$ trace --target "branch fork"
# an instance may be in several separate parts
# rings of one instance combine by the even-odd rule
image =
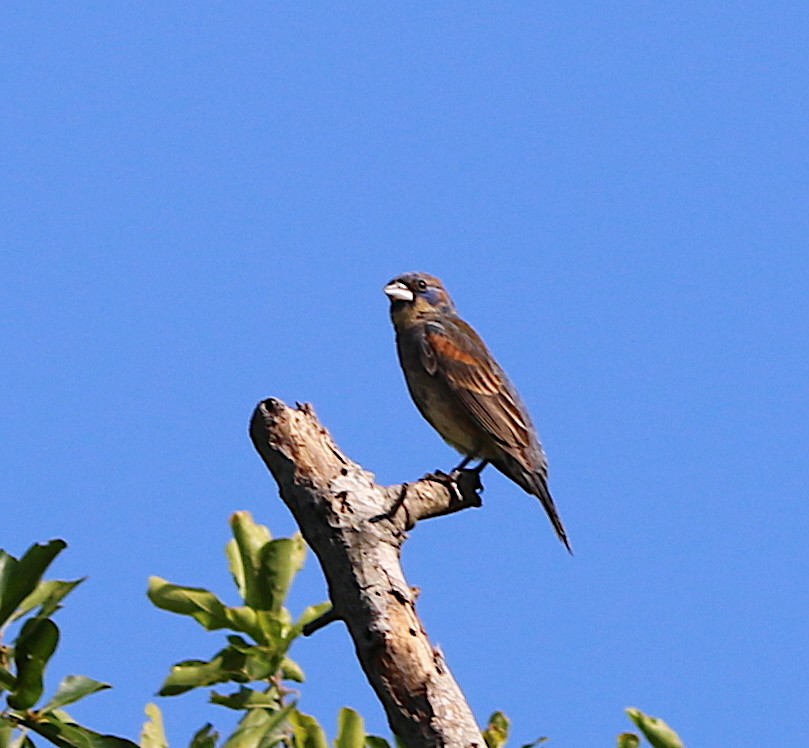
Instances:
[[[472,470],[430,474],[415,482],[389,486],[377,485],[372,474],[343,454],[308,403],[292,409],[278,399],[267,399],[257,405],[250,424],[252,442],[277,482],[281,496],[295,518],[303,536],[319,560],[327,581],[333,609],[307,626],[307,635],[338,619],[344,621],[353,640],[361,666],[384,707],[392,730],[408,747],[441,746],[484,748],[484,741],[470,709],[441,652],[431,645],[414,606],[418,591],[407,583],[400,564],[401,549],[408,532],[420,520],[481,506],[479,472]]]

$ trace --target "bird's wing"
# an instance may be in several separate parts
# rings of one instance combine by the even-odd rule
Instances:
[[[469,414],[490,437],[508,449],[523,448],[531,443],[533,430],[530,420],[515,390],[478,335],[469,325],[457,318],[448,323],[427,322],[422,347],[422,363],[428,372],[443,379]]]

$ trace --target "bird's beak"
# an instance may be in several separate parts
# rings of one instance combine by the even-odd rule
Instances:
[[[393,301],[399,301],[410,302],[414,300],[414,294],[405,284],[400,281],[393,281],[384,287],[384,293]]]

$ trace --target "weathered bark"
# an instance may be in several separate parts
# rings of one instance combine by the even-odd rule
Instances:
[[[354,642],[360,664],[383,705],[393,732],[410,748],[429,746],[485,746],[471,711],[441,652],[431,644],[415,610],[416,593],[406,581],[400,563],[401,546],[417,520],[480,505],[478,475],[472,471],[462,471],[457,481],[443,474],[428,476],[414,483],[387,487],[376,484],[373,475],[344,455],[308,404],[293,409],[272,398],[259,403],[253,415],[250,430],[253,443],[279,485],[281,496],[294,516],[305,539],[319,559],[328,583],[333,612],[310,625],[307,634],[334,620],[344,621]]]

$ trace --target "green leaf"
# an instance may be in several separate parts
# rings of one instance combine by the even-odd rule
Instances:
[[[267,739],[274,734],[287,731],[287,722],[289,717],[298,711],[293,704],[274,712],[270,712],[264,709],[250,709],[242,719],[236,729],[221,748],[257,748],[266,744]]]
[[[8,590],[12,585],[12,580],[19,562],[16,558],[12,556],[0,548],[0,609],[9,608],[9,612],[0,620],[0,633],[3,629],[3,624],[16,606],[10,602],[6,603],[9,594]]]
[[[217,742],[219,738],[219,734],[210,723],[206,723],[201,729],[196,732],[192,738],[190,745],[190,748],[215,748]]]
[[[208,590],[175,585],[159,577],[151,577],[149,581],[148,597],[157,607],[172,612],[192,617],[208,630],[215,630],[229,628],[248,634],[258,641],[263,643],[265,637],[259,624],[256,612],[247,607],[228,608],[221,600]]]
[[[254,610],[251,607],[241,606],[239,607],[227,608],[225,612],[228,623],[233,630],[240,631],[249,635],[257,642],[263,644],[273,643],[267,637],[261,618],[263,612]]]
[[[247,591],[244,564],[239,550],[239,546],[235,539],[231,539],[226,545],[225,549],[229,568],[232,576],[242,600],[246,602]]]
[[[148,595],[150,600],[159,608],[172,612],[193,617],[208,630],[213,630],[230,627],[230,622],[226,614],[226,606],[210,591],[200,588],[185,587],[173,584],[159,577],[151,577],[149,581]]]
[[[246,674],[249,681],[253,681],[266,680],[277,673],[279,666],[278,657],[274,654],[257,647],[246,655],[243,670]]]
[[[254,648],[255,644],[247,641],[241,636],[233,634],[226,637],[232,648],[242,652],[246,652]]]
[[[13,615],[8,619],[12,621],[17,620],[38,606],[42,606],[37,615],[44,617],[49,617],[61,607],[59,603],[76,587],[83,582],[86,578],[70,581],[53,580],[40,582],[34,591],[26,597],[18,607]]]
[[[17,673],[17,681],[15,689],[8,697],[8,703],[12,708],[24,710],[31,708],[42,696],[44,671],[48,661],[55,651],[59,637],[58,627],[49,619],[36,617],[25,622],[15,643],[14,656]]]
[[[231,646],[222,650],[209,662],[198,660],[186,660],[173,666],[159,693],[162,696],[178,695],[194,688],[230,681],[241,683],[268,679],[277,673],[280,665],[279,655],[264,647],[256,646],[242,650]]]
[[[379,736],[366,735],[365,740],[365,744],[370,748],[390,748],[389,742],[385,739]]]
[[[661,719],[649,716],[635,708],[627,708],[626,711],[629,716],[649,741],[654,748],[684,748],[684,745],[678,735]]]
[[[0,748],[9,748],[11,741],[14,728],[13,724],[9,721],[0,716]]]
[[[261,566],[261,550],[272,540],[268,527],[254,523],[251,513],[244,511],[233,513],[231,520],[231,524],[236,550],[229,544],[227,550],[231,571],[245,603],[252,608],[266,610],[271,608],[271,601],[264,596],[258,579]]]
[[[270,692],[261,692],[242,686],[238,691],[228,695],[223,695],[213,691],[210,697],[211,703],[218,704],[234,710],[242,710],[252,708],[264,708],[274,710],[280,708],[280,702],[279,697],[275,689],[271,689]]]
[[[231,674],[224,665],[224,658],[221,653],[208,662],[197,660],[189,660],[178,663],[172,667],[169,675],[158,692],[159,696],[172,696],[181,694],[198,687],[211,685],[231,680]]]
[[[109,684],[103,683],[84,676],[70,675],[63,679],[59,686],[55,695],[42,709],[43,713],[75,702],[93,693],[103,690],[111,688]]]
[[[285,601],[292,582],[295,576],[303,567],[306,554],[306,545],[301,535],[297,533],[291,538],[285,538],[274,540],[266,544],[261,552],[259,577],[258,582],[261,598],[265,604],[262,608],[274,611],[280,611]]]
[[[617,748],[639,748],[640,744],[640,740],[638,736],[633,733],[626,732],[619,735],[617,741]]]
[[[155,703],[148,703],[144,709],[148,719],[143,725],[141,733],[140,742],[141,748],[168,748],[168,741],[165,733],[163,717],[160,709]]]
[[[490,716],[488,725],[482,734],[488,748],[501,748],[508,740],[510,724],[508,718],[500,711],[494,713]]]
[[[335,748],[363,748],[365,741],[365,732],[363,719],[355,710],[345,707],[339,712],[338,723],[338,734],[335,743]]]
[[[323,729],[314,717],[297,710],[289,714],[289,719],[294,731],[296,742],[296,748],[328,748],[328,744]]]
[[[4,551],[0,551],[0,627],[4,624],[24,599],[35,590],[43,574],[53,560],[68,545],[62,540],[56,539],[44,544],[32,545],[19,561]]]
[[[290,680],[299,683],[303,683],[305,680],[305,675],[299,664],[291,659],[286,657],[281,661],[280,670],[283,680]]]
[[[6,690],[13,691],[16,687],[17,681],[13,674],[3,667],[0,667],[0,690]]]
[[[44,737],[59,748],[138,748],[138,746],[130,741],[116,736],[100,734],[67,719],[65,714],[61,711],[60,716],[52,712],[40,719],[22,719],[22,723],[32,731]]]
[[[269,611],[259,610],[255,612],[257,622],[262,632],[262,643],[270,645],[281,654],[287,650],[296,636],[289,611],[285,607],[278,611]]]

